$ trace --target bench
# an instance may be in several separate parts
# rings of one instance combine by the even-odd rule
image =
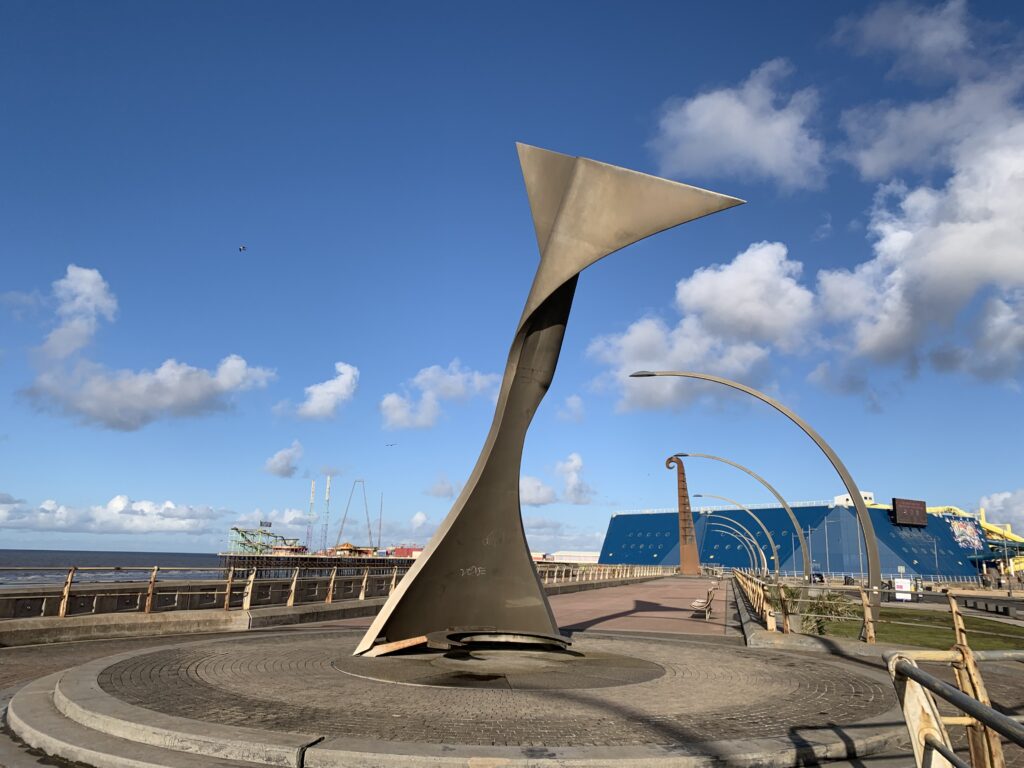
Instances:
[[[718,585],[717,581],[712,583],[708,590],[706,597],[702,599],[699,598],[691,602],[690,607],[695,611],[703,611],[705,620],[709,620],[711,615],[714,596]]]

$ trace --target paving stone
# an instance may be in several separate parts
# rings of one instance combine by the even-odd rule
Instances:
[[[691,743],[719,739],[774,737],[867,720],[893,708],[893,692],[885,680],[818,657],[811,664],[796,654],[768,650],[726,649],[704,644],[668,644],[639,640],[579,639],[572,650],[606,661],[600,688],[591,679],[566,673],[561,688],[432,686],[431,657],[423,653],[404,658],[351,657],[357,637],[325,632],[288,638],[249,636],[241,640],[195,644],[144,654],[114,664],[99,675],[99,684],[107,692],[132,704],[168,714],[232,725],[349,737],[433,743],[569,746]],[[650,679],[636,680],[637,669]]]

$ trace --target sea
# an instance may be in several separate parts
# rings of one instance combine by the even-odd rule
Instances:
[[[75,582],[145,581],[150,575],[144,570],[133,570],[137,568],[148,569],[159,565],[161,579],[184,579],[217,578],[218,574],[198,569],[217,568],[221,565],[219,555],[210,553],[190,553],[99,551],[15,549],[0,549],[0,587],[33,584],[63,583],[70,566],[89,569],[76,571]]]

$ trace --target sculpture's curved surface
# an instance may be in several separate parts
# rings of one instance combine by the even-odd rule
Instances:
[[[380,636],[392,643],[443,630],[473,628],[523,634],[557,635],[558,630],[526,545],[519,504],[519,476],[522,451],[528,426],[554,375],[579,273],[606,255],[661,231],[744,202],[738,199],[610,165],[518,144],[518,151],[531,208],[541,259],[511,346],[492,425],[473,472],[447,516],[408,574],[394,591],[355,651],[364,654]]]

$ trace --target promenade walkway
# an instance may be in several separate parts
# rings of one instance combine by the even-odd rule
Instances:
[[[337,620],[241,633],[92,641],[0,649],[0,704],[19,687],[42,676],[116,654],[127,654],[112,667],[88,671],[121,704],[226,727],[250,727],[264,734],[314,733],[328,739],[320,745],[324,757],[345,765],[344,751],[369,740],[381,749],[394,741],[415,741],[425,757],[474,751],[482,743],[498,757],[544,748],[544,755],[559,758],[591,750],[628,759],[691,750],[720,756],[749,748],[779,755],[833,740],[872,745],[880,752],[874,760],[852,760],[849,765],[908,766],[907,752],[891,740],[906,738],[887,676],[878,657],[836,655],[743,647],[730,581],[719,584],[710,621],[688,606],[708,593],[709,579],[675,577],[550,597],[553,610],[562,630],[574,636],[574,650],[587,656],[578,669],[558,657],[526,657],[515,670],[494,674],[488,665],[508,665],[499,656],[471,661],[410,657],[387,665],[350,654],[369,618]],[[986,666],[986,681],[997,707],[1013,713],[1024,711],[1024,665],[1004,663]],[[343,719],[332,707],[338,702],[373,702],[358,718],[347,708]],[[7,761],[14,747],[0,743],[0,765],[23,765]],[[1019,750],[1008,750],[1008,766],[1024,766]],[[157,646],[172,646],[155,654],[138,653]],[[682,683],[688,696],[677,696]]]
[[[671,577],[654,581],[580,593],[551,596],[550,601],[557,620],[563,630],[575,633],[586,631],[623,631],[654,634],[674,634],[742,637],[730,581],[723,581],[716,590],[710,619],[705,620],[703,611],[695,611],[689,607],[694,600],[706,598],[710,580],[702,578]]]

